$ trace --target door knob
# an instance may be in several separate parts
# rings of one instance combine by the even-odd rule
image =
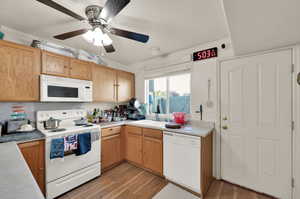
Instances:
[[[229,126],[226,125],[222,126],[223,131],[224,130],[227,130],[229,128],[227,127]]]

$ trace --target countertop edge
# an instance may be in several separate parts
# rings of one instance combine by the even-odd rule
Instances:
[[[11,142],[15,142],[19,144],[22,143],[30,142],[34,141],[45,140],[45,135],[41,132],[39,130],[35,130],[35,131],[28,133],[20,133],[8,134],[1,136],[0,137],[0,144],[5,143]]]
[[[213,132],[215,128],[213,127],[203,127],[202,126],[201,131],[204,131],[200,133],[195,133],[187,131],[186,131],[183,129],[172,129],[168,128],[149,125],[142,124],[138,124],[134,123],[136,121],[124,121],[120,122],[116,122],[111,124],[105,124],[101,125],[101,123],[99,124],[101,128],[101,129],[110,128],[118,126],[128,125],[129,126],[134,126],[144,128],[148,128],[155,129],[163,131],[167,131],[180,134],[188,135],[190,136],[205,137],[212,133]],[[197,131],[196,129],[195,131]]]
[[[1,150],[0,154],[0,161],[1,163],[0,168],[0,173],[1,179],[7,179],[4,181],[0,182],[0,190],[4,190],[0,193],[4,199],[18,198],[29,199],[35,198],[36,199],[45,199],[35,180],[29,168],[18,147],[16,142],[9,142],[7,143],[2,143],[0,146]],[[10,153],[9,157],[5,153]],[[16,165],[12,168],[11,165]]]

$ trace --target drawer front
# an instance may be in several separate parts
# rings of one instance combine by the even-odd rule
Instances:
[[[146,137],[154,138],[162,140],[163,138],[163,136],[162,131],[154,129],[144,128],[143,129],[143,135]]]
[[[117,134],[120,134],[121,130],[121,126],[117,126],[117,127],[106,128],[102,129],[102,137],[105,137]]]
[[[130,126],[126,126],[126,132],[129,134],[142,135],[142,128],[138,127]]]

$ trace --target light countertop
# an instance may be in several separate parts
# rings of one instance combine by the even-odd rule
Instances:
[[[39,130],[35,130],[31,132],[18,133],[8,134],[0,136],[0,143],[13,142],[17,142],[19,143],[33,141],[37,140],[41,140],[45,138],[45,137]]]
[[[4,143],[0,144],[0,189],[1,199],[20,199],[18,198],[27,199],[45,199],[37,184],[18,147],[16,142],[10,142],[8,143]]]
[[[145,128],[149,128],[172,132],[182,134],[190,135],[192,136],[205,137],[213,131],[214,127],[214,123],[210,122],[200,121],[192,121],[178,129],[174,129],[166,128],[165,125],[167,122],[156,121],[148,120],[131,121],[127,120],[128,121],[113,122],[101,123],[99,124],[101,128],[109,128],[117,126],[125,125],[134,126]]]

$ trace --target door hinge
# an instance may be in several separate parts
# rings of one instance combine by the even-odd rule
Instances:
[[[292,132],[295,128],[295,122],[293,120],[291,123],[291,126]]]
[[[295,65],[293,63],[291,66],[291,72],[294,73],[295,69]]]
[[[295,186],[295,180],[296,179],[292,178],[291,183],[292,188],[296,187]]]

